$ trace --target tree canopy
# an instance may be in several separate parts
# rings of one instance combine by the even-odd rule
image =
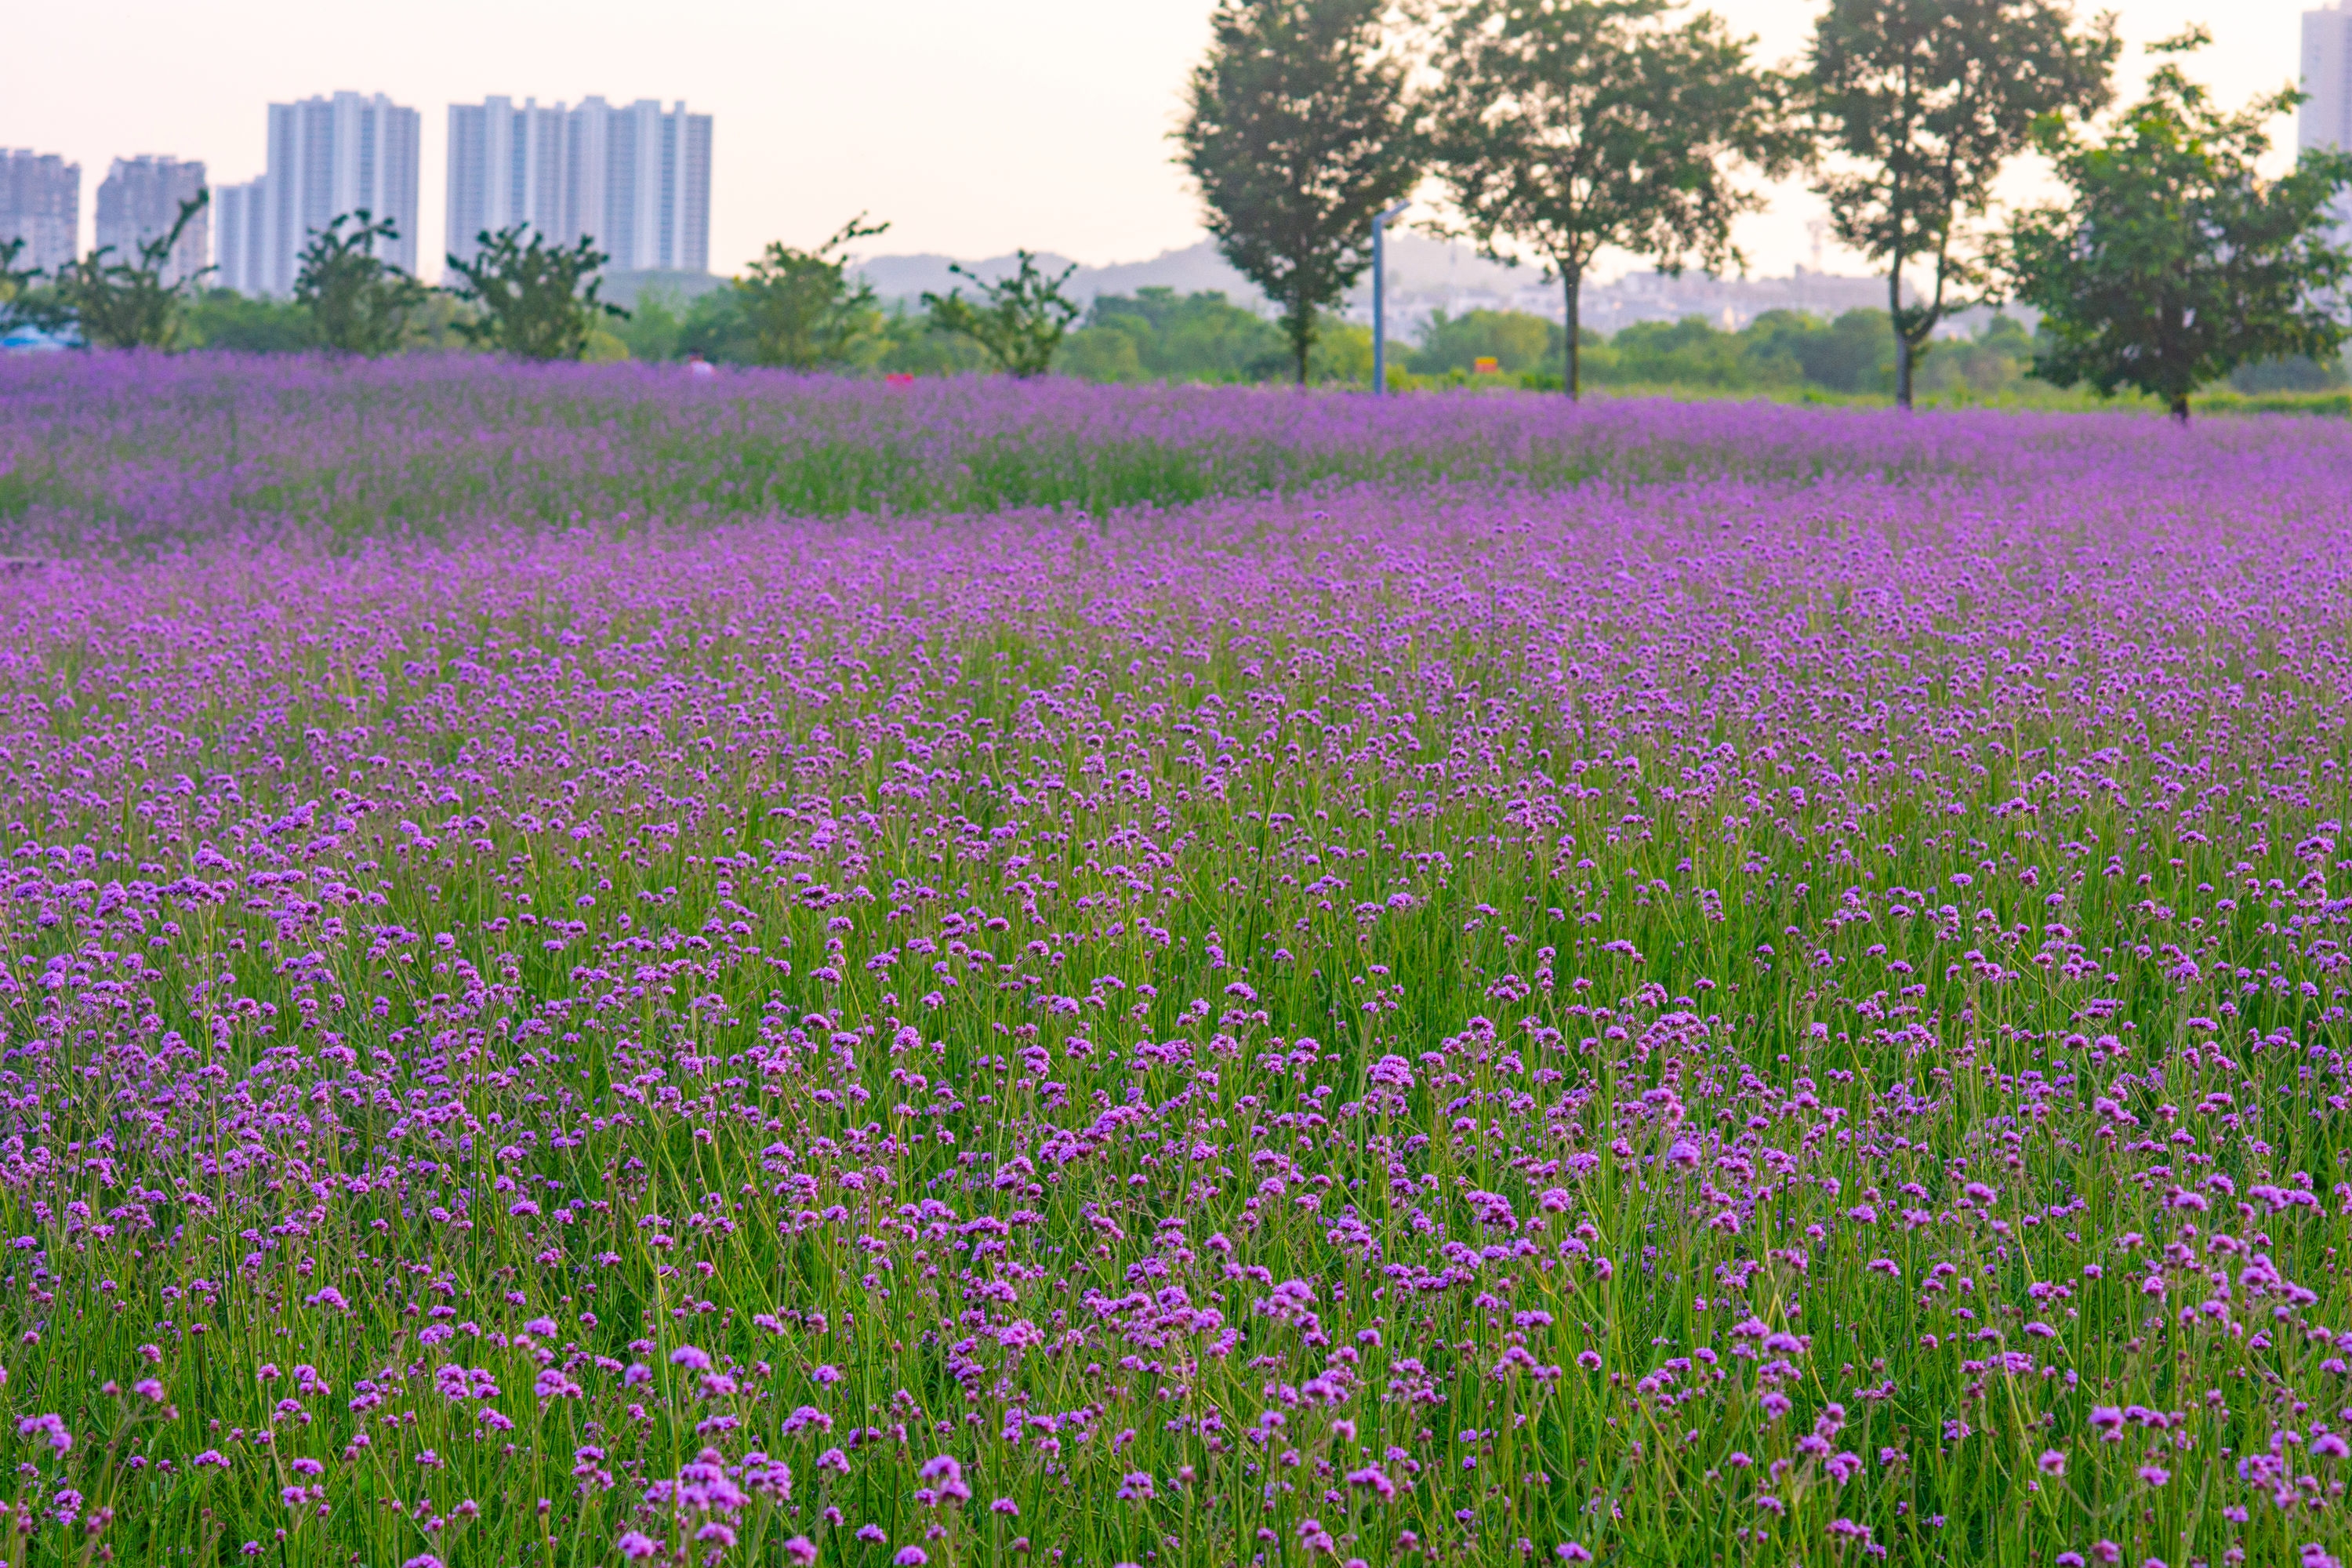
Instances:
[[[754,363],[807,370],[847,361],[860,337],[871,331],[879,312],[874,289],[863,280],[848,278],[845,247],[856,240],[886,233],[889,224],[867,225],[861,213],[813,249],[796,248],[773,240],[732,287],[751,339]]]
[[[2118,45],[2111,15],[2078,30],[2061,0],[1831,0],[1813,30],[1806,84],[1811,117],[1830,157],[1815,188],[1827,199],[1837,237],[1885,268],[1896,346],[1896,401],[1910,406],[1915,363],[1948,310],[1988,277],[1979,221],[1990,208],[2000,171],[2032,142],[2036,126],[2053,116],[2089,116],[2107,104]],[[1905,300],[1903,271],[1915,258],[1927,264],[1930,279],[1923,299]]]
[[[322,229],[313,231],[302,252],[294,292],[297,302],[307,310],[315,342],[335,353],[371,356],[391,353],[402,346],[413,318],[427,299],[426,288],[373,252],[376,243],[398,240],[397,224],[391,217],[376,218],[365,208],[337,216]]]
[[[1443,87],[1433,117],[1434,165],[1483,253],[1503,258],[1511,243],[1539,253],[1563,284],[1567,319],[1564,388],[1572,398],[1579,389],[1580,287],[1597,252],[1606,245],[1651,258],[1671,273],[1691,256],[1715,269],[1738,258],[1729,237],[1733,218],[1763,205],[1760,192],[1736,180],[1742,164],[1776,176],[1795,164],[1805,143],[1788,118],[1786,83],[1750,64],[1751,40],[1738,38],[1710,12],[1673,26],[1664,21],[1667,0],[1472,0],[1453,16],[1439,57]]]
[[[2184,73],[2177,58],[2209,41],[2200,28],[2163,43],[2145,94],[2099,139],[2053,122],[2042,125],[2042,138],[2073,198],[2069,205],[2042,205],[2020,216],[2011,231],[2010,265],[2020,299],[2042,311],[2044,343],[2034,374],[2061,386],[2086,382],[2105,395],[2127,385],[2153,395],[2185,422],[2192,391],[2246,364],[2299,355],[2324,362],[2347,341],[2342,290],[2352,271],[2352,256],[2336,236],[2336,203],[2352,181],[2352,153],[2328,148],[2305,150],[2291,174],[2265,180],[2256,165],[2271,146],[2264,124],[2302,100],[2293,89],[2261,98],[2238,112],[2226,111]]]
[[[1370,265],[1371,217],[1410,194],[1423,169],[1425,150],[1402,57],[1391,47],[1384,0],[1220,0],[1212,18],[1212,47],[1190,78],[1179,161],[1200,186],[1210,232],[1229,261],[1278,305],[1300,384],[1306,383],[1319,313],[1333,308]]]
[[[981,299],[978,304],[965,299],[960,287],[945,296],[927,292],[921,297],[935,330],[965,336],[980,345],[1002,370],[1018,378],[1031,378],[1046,374],[1071,323],[1077,319],[1081,309],[1060,291],[1076,268],[1075,263],[1051,277],[1037,267],[1034,252],[1017,250],[1017,270],[1003,278],[986,282],[956,264],[950,270],[974,284]]]
[[[470,260],[448,255],[447,268],[461,280],[448,291],[477,307],[479,315],[457,326],[469,342],[528,360],[578,360],[586,353],[593,328],[600,316],[626,320],[627,310],[598,299],[603,281],[597,272],[610,258],[585,237],[568,246],[551,246],[527,225],[516,224],[494,233],[484,230],[477,236],[478,252]]]

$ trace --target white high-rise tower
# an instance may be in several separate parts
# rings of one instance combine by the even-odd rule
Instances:
[[[258,180],[217,190],[215,235],[221,283],[248,293],[283,296],[291,292],[308,238],[340,215],[363,210],[395,223],[400,237],[379,253],[404,272],[415,273],[419,212],[419,117],[379,94],[340,93],[268,108],[268,173]]]
[[[2329,7],[2303,13],[2300,86],[2307,97],[2299,109],[2297,132],[2298,150],[2330,148],[2352,150],[2352,2],[2338,0]],[[2338,239],[2352,240],[2352,198],[2339,205]]]
[[[606,253],[614,270],[708,270],[711,118],[647,100],[619,108],[593,96],[570,108],[500,98],[449,109],[448,227],[451,253],[470,257],[480,235],[521,223],[551,244],[568,245],[584,237]]]
[[[469,258],[478,247],[478,236],[521,223],[551,240],[565,235],[565,113],[562,104],[542,108],[528,98],[520,106],[501,96],[480,104],[450,106],[446,218],[447,251]]]

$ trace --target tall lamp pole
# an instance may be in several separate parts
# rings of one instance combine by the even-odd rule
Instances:
[[[1384,311],[1385,279],[1385,231],[1390,223],[1412,205],[1407,199],[1375,216],[1372,222],[1373,277],[1372,305],[1373,365],[1372,395],[1385,396],[1385,332]]]

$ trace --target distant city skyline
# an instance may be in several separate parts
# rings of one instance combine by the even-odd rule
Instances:
[[[615,0],[576,0],[561,29],[521,0],[416,0],[394,27],[284,0],[239,0],[232,17],[156,0],[112,0],[107,7],[35,7],[12,30],[19,59],[105,62],[105,68],[19,71],[0,100],[0,147],[28,147],[94,171],[138,148],[203,161],[223,183],[250,178],[267,166],[254,109],[342,83],[423,109],[417,258],[431,279],[449,242],[446,107],[523,89],[544,104],[583,85],[658,89],[727,124],[712,178],[709,268],[737,271],[771,238],[812,245],[860,210],[894,226],[873,248],[986,258],[1025,245],[1104,264],[1146,258],[1201,238],[1198,202],[1169,158],[1185,78],[1206,45],[1212,0],[1004,0],[986,8],[954,0],[876,0],[856,8],[786,0],[684,0],[651,26],[642,6]],[[2296,77],[2309,0],[2118,0],[2126,53],[2118,89],[2136,91],[2148,63],[2141,47],[2201,20],[2217,35],[2190,68],[2232,105]],[[1741,219],[1734,233],[1758,276],[1811,264],[1821,201],[1794,184],[1773,188],[1771,211]],[[1770,62],[1800,55],[1822,0],[1717,0],[1713,6]],[[2007,195],[2029,200],[2048,189],[2032,159],[2004,183]],[[1821,261],[1832,272],[1863,269],[1832,241]],[[2294,121],[2275,125],[2282,167],[2299,142]],[[1638,268],[1635,258],[1609,256],[1603,275]]]
[[[257,181],[215,188],[218,267],[213,282],[247,293],[284,297],[292,293],[308,238],[340,215],[362,210],[394,222],[400,237],[376,252],[402,270],[416,272],[419,258],[420,120],[417,111],[383,95],[341,90],[293,102],[267,105],[267,170]]]
[[[142,247],[169,234],[178,220],[182,202],[194,197],[205,185],[205,167],[203,163],[150,154],[114,160],[97,195],[94,242],[98,249],[111,247],[117,259],[134,260]],[[210,210],[201,210],[193,216],[163,270],[163,280],[173,284],[202,274],[210,263]]]
[[[0,149],[0,244],[17,239],[24,243],[16,266],[49,270],[77,257],[79,212],[79,166],[57,154],[27,149]]]

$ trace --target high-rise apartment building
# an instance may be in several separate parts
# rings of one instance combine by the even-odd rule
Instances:
[[[54,154],[0,150],[0,243],[19,239],[25,242],[16,264],[19,268],[37,268],[50,272],[77,258],[80,167]]]
[[[2298,110],[2297,142],[2301,151],[2326,147],[2352,150],[2352,3],[2337,0],[2334,5],[2303,13],[2300,85],[2307,96]],[[2352,236],[2352,199],[2339,205],[2340,226],[2346,235]]]
[[[453,105],[450,110],[447,216],[450,251],[470,258],[480,234],[523,223],[555,245],[587,237],[608,255],[613,269],[708,271],[712,117],[688,113],[683,101],[666,110],[654,100],[616,108],[593,96],[571,108],[494,97],[478,105]]]
[[[135,260],[142,247],[168,235],[177,219],[182,202],[195,197],[206,184],[205,163],[156,156],[116,160],[97,191],[94,238],[99,248],[112,247],[116,259]],[[164,266],[163,278],[168,284],[195,278],[209,262],[209,211],[195,213]]]
[[[340,93],[268,108],[267,173],[257,181],[215,191],[220,282],[247,293],[283,296],[290,293],[299,272],[299,258],[309,237],[340,215],[362,210],[394,222],[400,237],[378,252],[404,271],[417,271],[419,205],[419,116],[383,96]]]
[[[447,250],[469,258],[478,247],[477,236],[522,223],[551,240],[566,235],[566,114],[562,104],[542,108],[529,99],[520,105],[499,96],[478,105],[452,105],[449,110],[446,219]]]

